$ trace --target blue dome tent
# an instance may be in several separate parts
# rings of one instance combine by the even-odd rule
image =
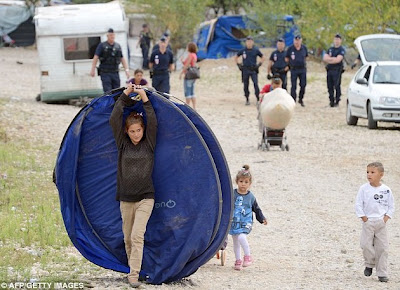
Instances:
[[[205,122],[195,111],[184,105],[171,101],[156,93],[148,93],[158,119],[158,128],[153,179],[155,190],[155,204],[145,235],[144,255],[141,275],[148,277],[148,282],[154,284],[175,281],[192,274],[212,257],[224,241],[229,228],[232,209],[232,190],[229,170],[218,142],[210,129]],[[123,239],[122,224],[119,208],[119,202],[115,200],[116,187],[117,149],[108,121],[116,98],[121,94],[121,90],[117,90],[92,101],[79,112],[70,125],[61,144],[54,173],[55,182],[59,192],[61,209],[66,229],[72,242],[85,258],[102,267],[122,272],[129,272]],[[142,102],[124,111],[125,118],[132,110],[143,112]]]

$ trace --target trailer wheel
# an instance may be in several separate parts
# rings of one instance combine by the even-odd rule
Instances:
[[[41,100],[41,94],[38,94],[35,99],[36,99],[37,102],[40,102]]]
[[[289,151],[289,145],[287,143],[285,149],[286,147],[286,151]]]

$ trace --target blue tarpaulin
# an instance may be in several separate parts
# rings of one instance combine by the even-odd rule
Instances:
[[[198,47],[198,59],[214,59],[231,57],[244,47],[244,42],[246,35],[249,31],[253,32],[258,31],[259,35],[254,35],[255,43],[259,46],[266,46],[272,44],[277,38],[282,37],[285,39],[287,47],[292,44],[294,35],[298,31],[298,27],[294,23],[293,16],[287,15],[282,18],[283,24],[280,32],[273,41],[266,39],[263,35],[261,26],[255,21],[249,17],[244,15],[235,15],[233,16],[222,16],[210,21],[202,23],[195,36],[195,41]]]
[[[219,143],[206,123],[198,114],[187,106],[173,102],[157,94],[148,94],[157,116],[158,127],[153,180],[155,191],[155,205],[147,227],[141,276],[148,276],[148,282],[155,284],[174,281],[190,275],[213,256],[224,241],[229,229],[232,209],[232,188],[229,170]],[[77,249],[90,261],[102,267],[122,272],[129,272],[123,239],[119,202],[115,200],[116,191],[117,149],[108,121],[114,104],[114,97],[120,95],[120,91],[93,100],[79,112],[67,130],[61,145],[55,168],[55,181],[59,192],[61,209],[66,229],[71,240]],[[132,110],[144,112],[142,104],[138,103],[132,108],[126,109],[124,116],[128,115]]]

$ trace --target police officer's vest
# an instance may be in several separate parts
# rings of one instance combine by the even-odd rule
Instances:
[[[115,41],[113,45],[110,45],[107,41],[102,43],[102,54],[99,58],[101,63],[100,66],[101,70],[106,71],[118,71],[118,67],[121,62],[122,53],[121,46],[117,43]]]

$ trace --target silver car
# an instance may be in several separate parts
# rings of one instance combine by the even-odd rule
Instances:
[[[346,119],[348,125],[356,125],[359,117],[368,119],[368,129],[377,129],[377,121],[392,122],[400,123],[400,35],[384,34],[374,34],[359,37],[354,41],[357,47],[363,64],[352,79],[348,89],[348,93]]]

